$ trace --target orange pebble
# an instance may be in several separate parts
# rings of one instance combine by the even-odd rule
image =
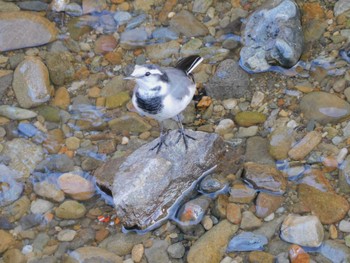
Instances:
[[[289,250],[289,257],[291,261],[291,263],[309,263],[310,261],[310,257],[303,249],[303,248],[297,245],[292,245]]]
[[[210,106],[212,102],[212,99],[208,96],[203,96],[199,102],[198,101],[197,107],[200,108],[206,108]]]

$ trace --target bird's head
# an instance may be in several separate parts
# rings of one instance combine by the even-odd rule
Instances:
[[[141,86],[147,88],[147,87],[151,89],[157,86],[163,86],[167,81],[167,77],[165,72],[163,71],[158,67],[155,65],[149,64],[147,65],[135,65],[134,71],[132,73],[129,77],[123,78],[125,79],[129,79],[134,80]]]

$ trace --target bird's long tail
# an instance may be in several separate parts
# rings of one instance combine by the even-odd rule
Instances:
[[[191,55],[193,56],[186,57],[179,60],[176,65],[176,68],[181,70],[185,72],[188,75],[202,62],[203,58],[197,55]]]

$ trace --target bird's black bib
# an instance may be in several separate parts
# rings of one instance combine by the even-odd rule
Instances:
[[[163,97],[162,96],[158,96],[154,97],[144,98],[140,96],[139,92],[136,92],[136,100],[137,106],[145,112],[151,114],[156,114],[160,112],[164,106],[162,102]]]

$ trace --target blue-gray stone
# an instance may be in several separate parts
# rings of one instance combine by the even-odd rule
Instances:
[[[120,41],[121,46],[126,49],[132,49],[144,46],[146,43],[148,38],[148,34],[144,28],[138,28],[134,29],[125,31],[121,34]]]
[[[245,70],[251,73],[269,71],[272,65],[279,65],[286,68],[294,66],[298,61],[303,49],[303,34],[300,19],[300,12],[296,3],[292,0],[270,0],[260,8],[250,15],[247,20],[242,38],[244,45],[240,53],[241,57],[240,64]]]
[[[345,245],[335,241],[330,240],[326,240],[322,245],[319,250],[320,253],[325,257],[329,259],[333,262],[339,263],[344,262],[350,262],[350,248],[349,248]]]
[[[168,28],[164,27],[162,27],[155,29],[152,33],[152,38],[158,40],[174,40],[178,39],[179,35],[178,33]]]
[[[37,11],[46,11],[48,7],[48,4],[41,1],[24,1],[22,2],[18,2],[17,4],[22,10]]]
[[[0,192],[0,207],[5,206],[10,204],[19,198],[23,190],[23,184],[18,182],[14,179],[14,178],[19,175],[14,171],[10,169],[6,166],[2,164],[0,164],[0,184],[2,185],[2,189]]]
[[[119,11],[115,12],[115,13],[113,17],[115,21],[118,25],[122,25],[127,23],[132,17],[130,13],[125,11]]]
[[[29,123],[20,123],[18,126],[18,130],[24,135],[28,137],[32,137],[36,135],[38,131],[38,129],[33,125]]]
[[[227,252],[244,251],[264,250],[264,245],[268,244],[268,239],[263,235],[255,234],[251,232],[244,232],[232,238],[228,245],[227,250]]]
[[[130,20],[127,24],[126,28],[127,30],[135,28],[140,25],[147,19],[147,15],[146,14],[142,14]]]

